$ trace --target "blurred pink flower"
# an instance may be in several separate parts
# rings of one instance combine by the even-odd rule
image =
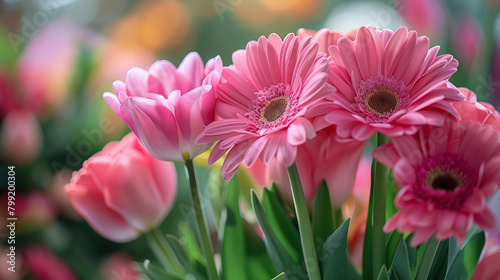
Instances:
[[[302,28],[298,30],[297,34],[301,39],[308,36],[312,36],[312,41],[319,43],[319,47],[318,52],[320,52],[328,54],[328,48],[333,45],[337,45],[337,41],[341,38],[346,37],[352,40],[355,40],[358,29],[352,30],[346,33],[340,31],[330,30],[326,28],[321,29],[317,31]]]
[[[437,239],[444,240],[454,234],[460,244],[464,241],[465,237],[473,222],[481,228],[495,228],[495,217],[485,201],[497,191],[500,183],[500,173],[497,168],[500,163],[500,133],[492,127],[468,121],[461,125],[452,120],[448,120],[443,127],[425,127],[417,134],[413,136],[404,136],[392,138],[392,143],[378,147],[372,154],[378,160],[392,169],[395,180],[403,186],[395,198],[395,206],[400,209],[385,225],[384,230],[390,232],[397,228],[402,232],[414,232],[415,234],[411,241],[411,246],[417,246],[429,238],[435,233]]]
[[[84,162],[82,169],[74,173],[71,181],[65,188],[75,208],[99,234],[115,242],[127,242],[136,238],[140,234],[155,228],[162,221],[173,205],[177,188],[177,182],[176,171],[173,163],[158,160],[148,153],[133,134],[128,134],[119,142],[113,142],[106,145],[101,152],[97,153]]]
[[[367,140],[377,131],[390,136],[410,135],[416,133],[419,126],[429,124],[442,126],[445,115],[452,115],[458,118],[458,114],[449,102],[463,100],[463,97],[456,88],[441,87],[456,70],[458,63],[450,54],[436,57],[439,47],[435,47],[429,50],[429,39],[425,37],[417,37],[417,33],[402,27],[395,32],[388,30],[376,30],[370,27],[360,27],[355,41],[345,38],[340,39],[337,45],[329,48],[333,63],[329,80],[337,89],[330,104],[324,103],[321,111],[330,111],[326,117],[326,121],[338,125],[337,132],[341,138],[352,138],[362,141]]]
[[[17,250],[10,250],[10,245],[0,244],[0,279],[12,280],[16,280],[21,279],[25,273],[19,269],[24,266],[24,261],[21,254],[17,253],[16,255]],[[0,230],[0,234],[3,234],[2,230]],[[0,216],[3,220],[5,217]]]
[[[17,110],[9,113],[3,120],[0,134],[3,153],[11,163],[21,165],[27,165],[36,160],[40,153],[43,145],[43,137],[40,125],[36,117],[33,112],[26,110]]]
[[[51,22],[37,32],[23,51],[18,66],[18,80],[20,87],[19,94],[21,95],[19,99],[22,100],[26,107],[36,112],[44,112],[53,110],[65,104],[70,93],[70,84],[73,80],[73,75],[75,75],[76,64],[83,47],[90,47],[96,44],[100,41],[100,37],[95,33],[68,20],[57,20]]]
[[[47,227],[55,221],[57,217],[57,212],[52,201],[48,198],[46,194],[40,191],[33,191],[26,194],[16,193],[16,212],[19,217],[23,217],[18,222],[18,230],[19,232],[35,230],[40,227]]]
[[[134,269],[133,264],[133,259],[126,254],[122,252],[118,252],[106,258],[102,264],[101,268],[103,279],[131,280],[137,280],[141,279],[137,270]]]
[[[452,103],[459,113],[461,117],[461,124],[469,120],[483,124],[491,125],[500,131],[500,113],[496,111],[494,107],[490,104],[485,102],[477,102],[477,97],[475,93],[470,90],[466,88],[459,88],[460,92],[464,95],[466,101],[460,101]]]
[[[455,47],[460,61],[463,61],[469,68],[474,63],[480,47],[483,43],[483,31],[480,25],[476,19],[470,16],[464,16],[460,18],[459,17],[457,26],[454,28],[455,32],[453,35],[454,43],[454,47]]]
[[[445,29],[446,17],[443,7],[440,0],[399,0],[398,10],[402,16],[412,29],[414,29],[421,34],[432,38],[433,39],[440,39],[440,37],[443,33]]]
[[[76,280],[77,278],[70,268],[52,252],[48,249],[39,245],[32,244],[25,247],[23,251],[24,261],[26,267],[28,271],[35,279],[40,280],[54,280],[58,279],[63,280]]]
[[[339,209],[342,205],[352,194],[355,181],[357,168],[364,148],[364,142],[355,141],[349,142],[340,142],[336,141],[336,134],[334,126],[318,131],[316,137],[299,146],[297,150],[296,163],[300,177],[306,201],[311,210],[315,195],[322,181],[325,180],[328,186],[333,209]],[[289,204],[293,206],[293,200],[286,166],[276,160],[271,160],[268,165],[268,182],[274,181],[280,193]]]
[[[246,166],[252,166],[258,157],[266,164],[274,158],[288,167],[294,162],[298,146],[315,136],[316,132],[308,118],[314,114],[309,108],[335,89],[326,84],[329,66],[325,55],[318,55],[318,43],[311,43],[311,38],[301,40],[291,33],[282,41],[278,35],[272,33],[268,38],[262,37],[257,41],[248,42],[246,49],[237,51],[233,54],[234,65],[224,68],[222,75],[222,82],[217,92],[216,113],[222,119],[209,124],[196,142],[202,144],[219,141],[210,154],[209,164],[213,163],[229,150],[222,167],[222,176],[224,180],[229,180],[244,159]]]
[[[21,110],[22,106],[21,101],[17,100],[17,96],[14,96],[14,92],[12,82],[9,74],[5,73],[5,69],[0,69],[0,117],[3,117],[9,113],[13,111]]]
[[[191,159],[204,152],[210,147],[212,143],[206,143],[199,145],[194,143],[197,136],[202,132],[206,125],[214,121],[215,115],[214,110],[215,95],[214,91],[219,82],[222,65],[220,57],[209,60],[204,68],[200,55],[194,52],[188,54],[177,70],[169,61],[157,61],[146,71],[139,68],[133,68],[127,73],[126,83],[117,80],[113,85],[116,95],[108,92],[104,93],[104,99],[113,110],[132,130],[152,155],[162,160],[175,161],[183,161]]]

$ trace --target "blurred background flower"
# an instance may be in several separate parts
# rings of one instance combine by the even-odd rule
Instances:
[[[461,63],[451,80],[457,86],[470,88],[476,94],[478,101],[490,101],[497,108],[500,101],[500,29],[498,14],[499,0],[470,1],[466,0],[380,0],[376,1],[322,0],[81,0],[0,0],[0,179],[5,183],[7,166],[16,165],[16,197],[21,205],[16,209],[19,220],[16,239],[18,274],[4,275],[4,247],[0,248],[0,279],[46,279],[37,272],[37,260],[40,256],[52,267],[61,267],[61,276],[45,276],[51,279],[130,279],[135,279],[131,260],[141,261],[151,257],[143,237],[125,244],[113,243],[95,233],[73,208],[62,187],[70,181],[72,171],[80,169],[84,161],[104,147],[108,142],[120,139],[130,131],[124,123],[104,102],[101,93],[112,90],[112,81],[125,80],[127,71],[134,66],[146,68],[158,59],[169,59],[176,68],[188,52],[197,51],[204,62],[219,54],[226,65],[232,64],[231,55],[235,50],[245,48],[247,42],[274,32],[282,37],[301,28],[316,30],[326,27],[346,32],[362,24],[395,29],[403,24],[430,38],[431,46],[441,45],[440,54],[451,52]],[[200,158],[197,164],[202,191],[213,202],[203,206],[216,209],[209,222],[215,227],[219,219],[221,186],[220,172],[210,172]],[[188,219],[186,183],[183,166],[176,165],[179,180],[178,196],[171,213],[161,225],[164,232],[177,233],[176,221]],[[359,229],[350,232],[350,253],[359,256],[363,215],[353,214]],[[249,169],[242,192],[248,202],[251,177],[255,176],[257,185],[265,184],[262,175],[264,168],[261,164]],[[356,186],[354,196],[343,209],[347,216],[354,207],[356,213],[364,210],[356,197]],[[4,184],[0,186],[0,216],[4,222],[7,190]],[[365,154],[369,153],[374,144],[367,143]],[[1,241],[7,234],[2,226],[0,233]]]

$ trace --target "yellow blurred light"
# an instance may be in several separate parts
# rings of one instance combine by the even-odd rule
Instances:
[[[260,0],[263,6],[266,8],[277,11],[277,12],[284,11],[288,11],[293,9],[298,5],[299,5],[301,1],[305,1],[303,0]]]
[[[151,1],[143,15],[138,23],[139,25],[139,39],[144,45],[144,46],[156,51],[164,50],[165,51],[174,49],[182,44],[186,39],[191,28],[191,20],[188,12],[184,5],[178,1],[174,0],[168,0],[164,1]]]
[[[117,43],[129,47],[138,47],[145,48],[153,52],[164,51],[169,51],[179,47],[188,39],[192,26],[191,18],[188,11],[184,4],[177,0],[153,0],[140,3],[134,10],[131,15],[123,19],[116,24],[113,31],[112,38]]]

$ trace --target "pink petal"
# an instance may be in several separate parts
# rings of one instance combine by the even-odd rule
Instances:
[[[376,148],[372,153],[372,156],[380,162],[390,168],[393,168],[396,163],[400,158],[400,157],[398,153],[393,144],[386,144]]]
[[[70,198],[72,203],[75,208],[97,232],[108,239],[118,242],[127,242],[136,238],[138,234],[126,221],[119,213],[106,206],[103,195],[94,183],[83,182],[91,175],[89,174],[82,174],[81,181],[66,185],[65,190]]]
[[[171,111],[161,104],[149,99],[139,98],[128,98],[122,105],[120,109],[122,118],[138,137],[151,154],[160,159],[164,160],[183,161],[179,150],[178,127],[174,116]]]

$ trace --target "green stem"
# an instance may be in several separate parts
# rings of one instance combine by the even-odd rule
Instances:
[[[162,233],[160,229],[156,228],[147,233],[148,242],[152,250],[156,256],[166,269],[172,268],[176,275],[182,279],[183,279],[186,273],[176,256],[173,250],[166,239],[164,234]]]
[[[310,280],[320,280],[321,278],[317,257],[315,249],[313,235],[311,225],[309,218],[309,214],[300,179],[295,162],[292,166],[288,167],[288,171],[294,203],[298,224],[305,263],[307,272]]]
[[[418,280],[424,280],[428,278],[428,275],[430,271],[440,242],[433,237],[428,240],[428,241],[419,266],[415,279]]]
[[[386,221],[386,193],[388,169],[378,161],[376,161],[374,171],[374,177],[371,188],[371,191],[373,195],[373,210],[371,220],[373,229],[372,234],[372,244],[373,248],[372,252],[373,270],[373,275],[378,275],[381,268],[385,263],[386,257],[386,245],[385,234],[383,231],[383,227]],[[377,146],[381,146],[387,142],[387,137],[382,134],[377,132]]]
[[[203,253],[207,263],[207,267],[209,278],[210,280],[214,280],[219,279],[218,276],[214,258],[214,255],[211,242],[209,236],[209,230],[205,221],[203,210],[200,199],[197,181],[195,172],[193,162],[192,160],[186,160],[185,164],[187,171],[190,184],[190,195],[192,204],[196,219],[196,227],[198,234],[198,236],[201,242],[203,250]]]

